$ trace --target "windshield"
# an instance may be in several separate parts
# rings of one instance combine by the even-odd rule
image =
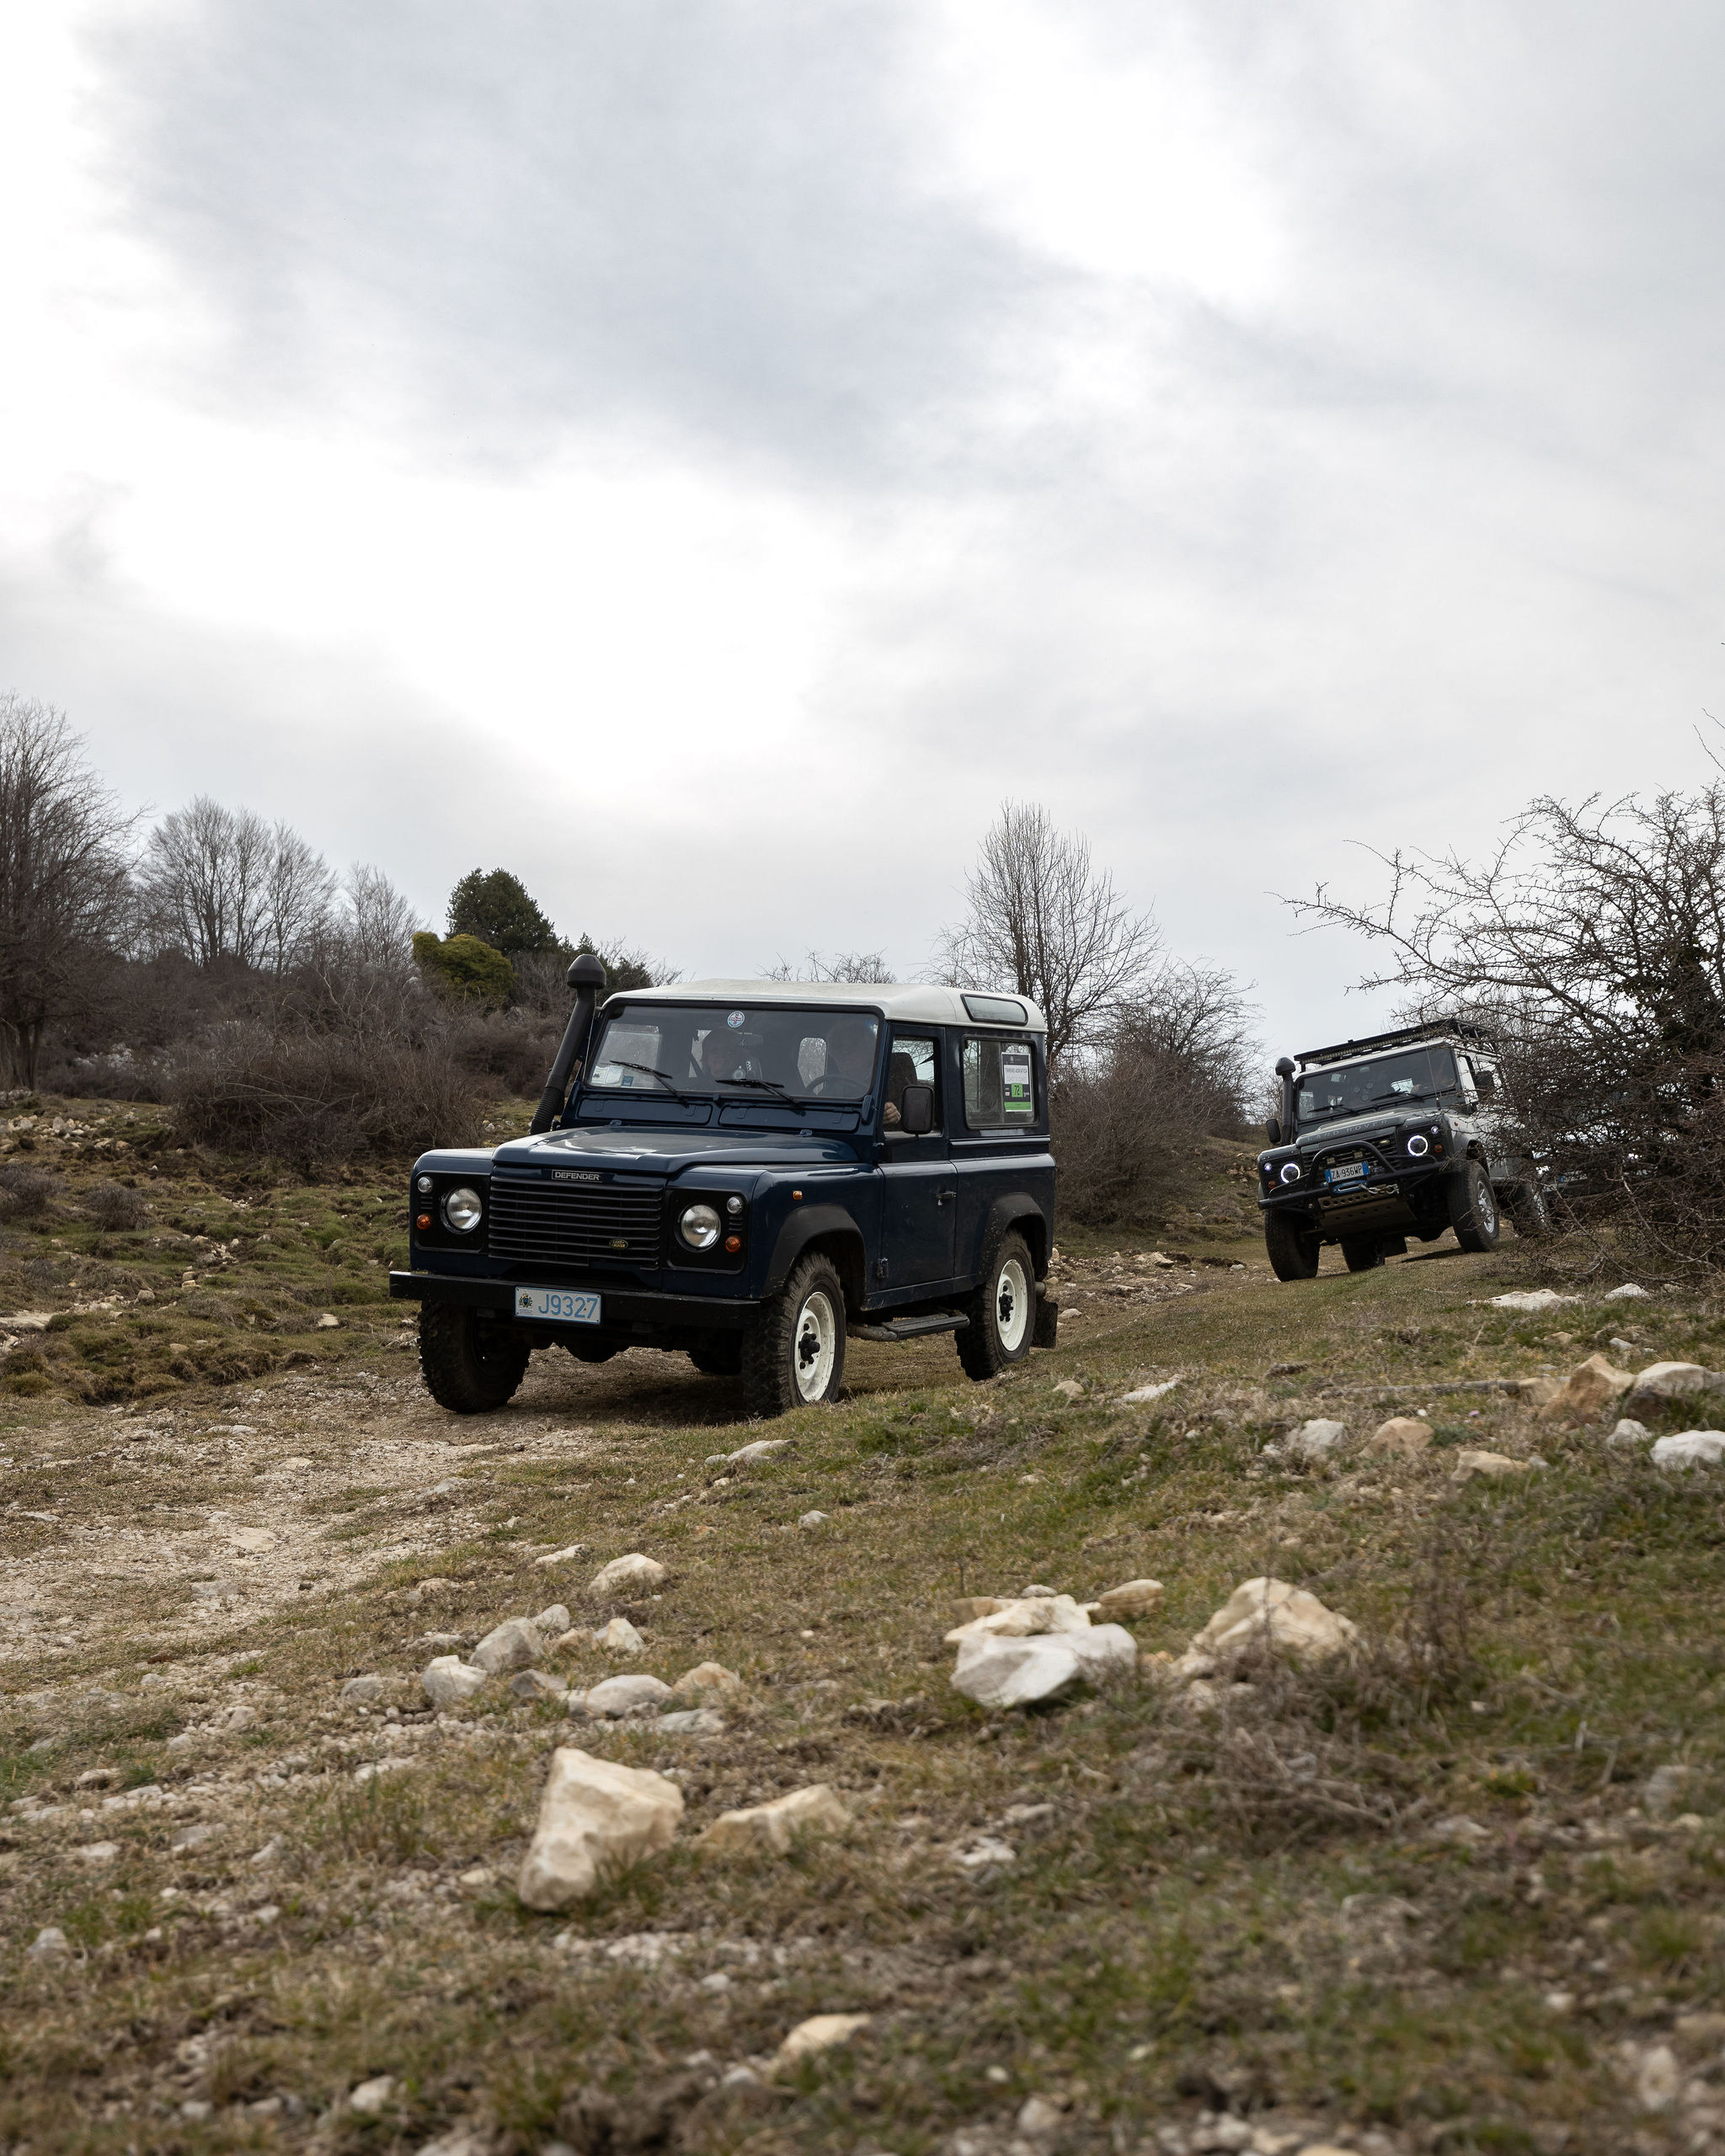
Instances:
[[[1295,1115],[1298,1124],[1375,1111],[1389,1111],[1436,1098],[1457,1088],[1457,1077],[1453,1052],[1446,1046],[1423,1047],[1332,1070],[1306,1071],[1300,1076]]]
[[[606,1017],[585,1086],[588,1091],[651,1093],[683,1097],[858,1101],[873,1086],[881,1021],[866,1014],[783,1007],[741,1008],[690,1003],[628,1006]]]

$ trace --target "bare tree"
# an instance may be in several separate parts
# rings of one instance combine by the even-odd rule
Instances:
[[[44,1027],[77,1007],[92,960],[111,948],[123,926],[129,892],[121,844],[131,826],[84,760],[82,742],[60,711],[13,693],[0,696],[0,1047],[13,1084],[34,1087]]]
[[[1344,904],[1321,886],[1311,899],[1288,902],[1313,925],[1342,926],[1375,944],[1384,958],[1359,985],[1407,990],[1415,1015],[1470,1017],[1490,1023],[1507,1051],[1512,1086],[1573,1210],[1627,1214],[1671,1255],[1725,1255],[1725,779],[1699,792],[1570,804],[1542,797],[1516,818],[1490,859],[1477,867],[1456,856],[1379,855],[1388,890],[1376,903]]]
[[[1206,1102],[1205,1120],[1215,1134],[1227,1135],[1248,1119],[1261,1049],[1258,1031],[1258,1012],[1231,972],[1218,965],[1169,958],[1158,967],[1138,1001],[1123,1011],[1110,1044],[1116,1056],[1155,1057],[1183,1071],[1183,1091]]]
[[[781,957],[764,972],[762,978],[780,982],[801,981],[862,985],[890,985],[896,979],[880,950],[840,953],[830,958],[811,947],[798,963]]]
[[[389,968],[406,968],[410,962],[412,937],[419,921],[414,906],[381,870],[357,862],[351,866],[341,888],[344,904],[344,937],[355,957],[365,963]]]
[[[1161,942],[1151,915],[1134,913],[1115,888],[1111,874],[1093,866],[1088,840],[1059,831],[1044,808],[1007,801],[984,840],[976,870],[967,878],[968,919],[942,932],[937,947],[947,978],[956,985],[980,989],[1011,989],[1037,1001],[1047,1018],[1049,1063],[1055,1067],[1070,1049],[1097,1043],[1114,1031],[1123,1012],[1141,1000],[1154,974]]]
[[[156,951],[179,950],[203,969],[230,958],[246,967],[281,971],[307,955],[327,926],[335,883],[322,856],[285,822],[271,827],[251,810],[232,810],[208,796],[199,796],[184,809],[170,813],[151,834],[137,876],[147,942]]]

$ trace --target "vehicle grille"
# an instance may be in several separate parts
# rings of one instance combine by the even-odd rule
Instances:
[[[660,1187],[566,1187],[540,1182],[517,1182],[492,1178],[488,1246],[494,1257],[553,1268],[581,1268],[597,1264],[657,1267],[659,1259],[663,1193]]]

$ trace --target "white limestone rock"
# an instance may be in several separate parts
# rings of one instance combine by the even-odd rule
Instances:
[[[658,1678],[643,1673],[606,1678],[590,1688],[585,1695],[585,1711],[590,1717],[618,1718],[660,1710],[665,1702],[674,1697],[671,1688]]]
[[[726,1812],[713,1822],[701,1838],[704,1845],[718,1849],[739,1849],[766,1854],[787,1854],[798,1834],[824,1834],[841,1831],[849,1822],[850,1812],[829,1785],[804,1786],[761,1805]]]
[[[1690,1430],[1659,1438],[1653,1443],[1651,1456],[1654,1466],[1664,1469],[1685,1469],[1696,1465],[1716,1466],[1725,1454],[1725,1433],[1714,1430]]]
[[[960,1639],[955,1668],[951,1679],[953,1688],[985,1708],[1008,1709],[1059,1699],[1086,1678],[1086,1669],[1076,1648],[1076,1635],[1047,1635],[1018,1638],[974,1635]]]
[[[969,1637],[1023,1638],[1043,1634],[1060,1634],[1088,1630],[1091,1621],[1087,1610],[1068,1594],[1037,1593],[1016,1598],[955,1626],[945,1635],[946,1644],[957,1644]]]
[[[1097,1612],[1108,1622],[1147,1616],[1154,1613],[1165,1599],[1163,1584],[1153,1579],[1143,1578],[1129,1581],[1103,1592],[1095,1606]]]
[[[462,1662],[457,1656],[451,1654],[435,1657],[422,1673],[421,1684],[426,1696],[435,1708],[443,1710],[460,1705],[473,1697],[489,1680],[486,1671]]]
[[[531,1666],[542,1656],[546,1643],[531,1620],[518,1618],[506,1620],[487,1634],[473,1651],[472,1663],[488,1674],[505,1674]]]
[[[1653,1434],[1638,1421],[1626,1417],[1619,1420],[1606,1438],[1607,1448],[1616,1449],[1634,1449],[1648,1444]]]
[[[592,1636],[592,1644],[603,1652],[622,1657],[635,1657],[645,1652],[646,1643],[642,1635],[628,1619],[616,1615]]]
[[[591,1598],[601,1601],[622,1599],[654,1592],[661,1587],[666,1576],[665,1566],[639,1552],[627,1554],[609,1562],[590,1581],[587,1591]]]
[[[1695,1363],[1663,1362],[1651,1364],[1637,1374],[1624,1405],[1629,1407],[1690,1397],[1705,1391],[1720,1389],[1725,1380],[1716,1380],[1713,1374]]]
[[[683,1811],[683,1798],[676,1784],[654,1773],[595,1758],[574,1747],[560,1747],[554,1752],[532,1839],[521,1866],[517,1892],[526,1907],[542,1910],[564,1909],[590,1893],[602,1877],[671,1845]]]
[[[1218,1662],[1264,1646],[1302,1662],[1316,1662],[1351,1649],[1359,1638],[1357,1628],[1348,1618],[1329,1610],[1316,1596],[1273,1577],[1261,1577],[1245,1581],[1191,1642],[1191,1656]],[[1193,1675],[1209,1673],[1194,1668]]]

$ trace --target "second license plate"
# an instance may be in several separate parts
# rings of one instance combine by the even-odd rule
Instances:
[[[519,1288],[515,1294],[515,1315],[518,1317],[550,1321],[596,1325],[601,1322],[601,1300],[599,1294],[541,1288]]]
[[[1363,1178],[1367,1172],[1365,1164],[1358,1162],[1331,1167],[1326,1171],[1327,1183],[1334,1184]]]

